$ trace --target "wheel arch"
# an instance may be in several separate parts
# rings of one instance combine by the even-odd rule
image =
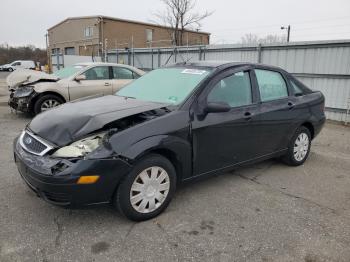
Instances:
[[[190,143],[182,138],[165,135],[159,135],[146,138],[136,143],[131,146],[124,152],[119,154],[133,162],[135,162],[146,156],[150,154],[157,154],[162,156],[169,160],[173,165],[176,171],[177,177],[177,181],[180,182],[186,177],[191,175],[192,169],[192,148]]]
[[[65,98],[60,94],[56,92],[52,91],[44,91],[46,92],[38,93],[36,94],[31,101],[30,106],[31,111],[35,110],[34,109],[35,104],[38,100],[39,99],[44,96],[47,95],[54,95],[60,98],[65,103],[67,102]]]
[[[165,148],[154,148],[147,152],[147,154],[153,154],[157,154],[164,157],[170,161],[173,165],[176,171],[177,181],[178,183],[182,181],[184,174],[183,164],[181,162],[178,158],[176,154],[176,153],[169,149]],[[142,156],[145,156],[146,154],[145,155]]]
[[[309,130],[311,135],[311,139],[313,139],[315,135],[315,130],[313,124],[310,122],[304,122],[301,126],[305,127]]]

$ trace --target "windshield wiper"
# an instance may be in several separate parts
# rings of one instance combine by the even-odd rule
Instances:
[[[128,96],[124,96],[118,95],[116,96],[122,97],[126,99],[137,99],[134,97]]]

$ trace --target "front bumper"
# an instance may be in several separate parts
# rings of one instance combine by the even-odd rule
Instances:
[[[30,97],[26,97],[18,98],[13,95],[13,93],[11,93],[10,96],[8,103],[9,106],[14,109],[23,112],[30,112]]]
[[[66,206],[80,206],[94,204],[105,203],[110,202],[117,186],[121,178],[130,172],[131,166],[123,160],[119,159],[78,160],[76,163],[73,163],[63,171],[56,175],[54,171],[56,167],[61,161],[46,156],[42,157],[31,154],[25,151],[20,145],[17,138],[14,143],[14,156],[16,165],[21,176],[27,185],[40,197],[52,204]],[[77,184],[78,179],[85,175],[100,175],[99,179],[95,184],[81,185]]]

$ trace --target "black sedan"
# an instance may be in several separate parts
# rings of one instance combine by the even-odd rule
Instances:
[[[242,63],[197,62],[178,64],[152,71],[125,87],[113,96],[107,96],[69,103],[37,115],[14,142],[15,161],[23,179],[36,194],[49,202],[57,205],[74,206],[107,203],[112,203],[128,218],[137,221],[149,219],[158,215],[168,206],[178,184],[226,171],[244,165],[271,158],[280,157],[287,165],[296,166],[303,164],[309,155],[312,141],[320,131],[325,122],[324,106],[325,100],[321,92],[311,90],[287,72],[278,68],[258,64]]]

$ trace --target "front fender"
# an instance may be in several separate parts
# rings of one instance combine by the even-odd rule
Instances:
[[[157,152],[162,154],[170,160],[180,174],[181,180],[190,177],[192,172],[192,147],[189,141],[183,139],[178,137],[167,135],[158,135],[143,139],[137,142],[129,147],[123,152],[117,152],[122,156],[134,161],[152,152]]]

